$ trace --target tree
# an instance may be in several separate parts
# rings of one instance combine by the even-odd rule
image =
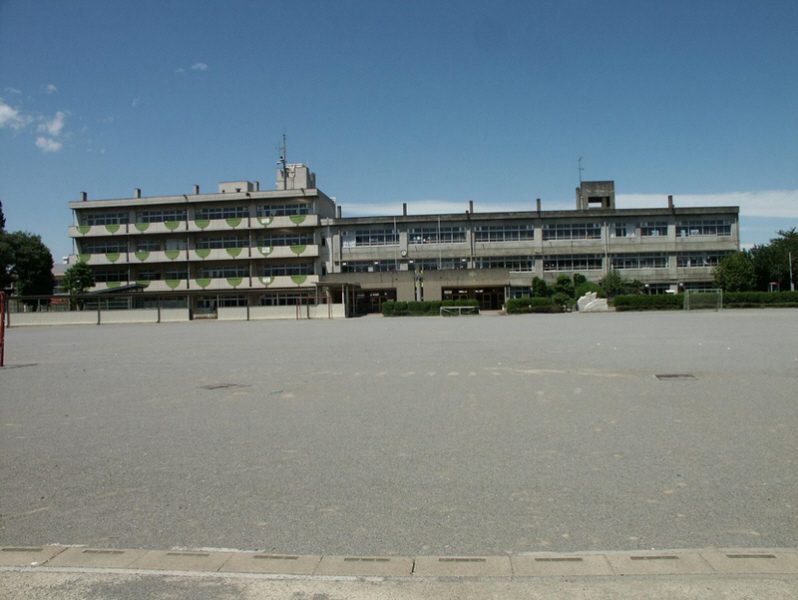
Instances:
[[[785,291],[790,289],[791,278],[790,269],[790,254],[792,258],[793,268],[792,282],[796,279],[794,275],[798,269],[796,262],[798,258],[798,230],[792,229],[778,232],[779,238],[771,239],[770,244],[754,247],[749,253],[754,268],[756,280],[756,288],[761,291],[767,291],[771,282],[778,283],[780,289]]]
[[[618,271],[613,269],[610,273],[600,280],[599,284],[609,298],[619,295],[638,294],[643,294],[644,284],[638,280],[629,280],[623,277]]]
[[[90,267],[85,262],[78,262],[67,269],[62,280],[62,288],[71,295],[77,295],[83,293],[92,287],[95,283],[94,275]]]
[[[2,205],[2,201],[0,201],[0,234],[2,234],[5,230],[5,223],[6,223],[3,211]]]
[[[550,293],[549,289],[545,281],[538,277],[534,277],[532,282],[531,291],[533,297],[549,297]]]
[[[0,239],[0,283],[5,287],[14,284],[18,295],[51,295],[54,287],[54,278],[52,273],[53,261],[50,251],[42,242],[40,236],[25,232],[1,233]]]
[[[714,270],[713,275],[715,285],[728,292],[741,292],[753,290],[756,285],[756,276],[754,266],[750,258],[746,252],[736,252],[736,253],[725,256]]]
[[[562,274],[558,276],[553,288],[555,294],[562,294],[573,299],[574,293],[574,282],[571,277],[565,274]]]

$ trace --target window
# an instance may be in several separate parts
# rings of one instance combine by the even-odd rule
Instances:
[[[479,257],[477,260],[477,268],[482,269],[488,269],[493,268],[508,269],[514,271],[534,271],[535,267],[535,262],[533,257],[529,256],[504,256],[500,257]]]
[[[185,238],[168,238],[165,243],[165,248],[167,251],[180,250],[187,250],[187,243]]]
[[[160,251],[161,245],[159,241],[157,240],[145,237],[140,237],[136,239],[136,251],[141,252],[145,252]]]
[[[656,222],[647,222],[641,223],[641,237],[663,237],[667,236],[667,222],[658,221]]]
[[[544,271],[572,271],[601,270],[603,266],[602,256],[598,254],[585,254],[583,255],[565,255],[544,257]]]
[[[685,221],[677,223],[677,237],[702,236],[731,236],[731,222],[722,220],[697,220],[695,221]]]
[[[543,240],[563,240],[586,239],[601,239],[601,226],[597,223],[558,223],[560,224],[543,225]]]
[[[245,277],[249,277],[249,267],[246,265],[226,265],[222,266],[204,266],[200,267],[198,277],[201,278],[209,278],[213,279],[220,278]]]
[[[310,275],[314,275],[314,265],[311,263],[289,263],[287,264],[282,264],[261,266],[259,269],[259,276],[263,277],[272,276]]]
[[[611,228],[611,237],[616,238],[635,238],[635,224],[631,223],[614,223]]]
[[[298,215],[306,215],[311,213],[311,203],[298,203],[270,204],[257,206],[257,217],[264,217],[287,216]]]
[[[494,226],[479,226],[474,229],[476,242],[505,242],[534,240],[534,225],[496,225]]]
[[[168,268],[166,269],[164,278],[167,280],[184,280],[188,279],[188,272],[187,268],[183,267],[176,268]]]
[[[298,304],[306,305],[309,304],[313,304],[313,298],[304,294],[279,293],[265,295],[260,297],[259,302],[260,306],[294,306]]]
[[[81,244],[81,253],[87,254],[123,253],[128,251],[127,241],[114,239],[113,240],[103,241],[94,241],[88,242],[84,240]]]
[[[205,237],[197,238],[196,243],[196,249],[212,249],[235,248],[243,248],[249,246],[248,238],[237,236],[211,236]]]
[[[700,253],[679,253],[677,256],[677,267],[684,268],[713,267],[717,266],[722,258],[728,254],[728,252],[704,252]]]
[[[149,281],[161,279],[161,274],[158,270],[150,269],[140,269],[137,273],[135,278],[138,280],[145,280]]]
[[[464,269],[468,267],[468,262],[466,258],[447,258],[445,257],[440,259],[436,258],[426,258],[409,261],[409,270],[441,270]]]
[[[95,282],[128,282],[128,274],[126,269],[117,269],[115,270],[94,271]]]
[[[397,231],[390,229],[384,229],[380,230],[369,230],[357,231],[354,233],[355,241],[355,246],[376,246],[397,245],[399,242],[399,236]]]
[[[379,272],[388,272],[397,270],[397,264],[395,260],[380,260],[376,261],[345,261],[341,263],[341,272],[352,273]]]
[[[226,206],[224,207],[202,207],[197,209],[195,217],[196,220],[214,220],[238,218],[245,218],[249,216],[249,208],[246,206]]]
[[[221,295],[218,299],[218,307],[246,307],[247,305],[246,297],[242,295],[235,295],[231,296]]]
[[[668,256],[664,253],[642,253],[638,254],[621,254],[613,255],[611,261],[611,265],[613,269],[630,269],[653,268],[667,268],[668,264]]]
[[[129,221],[129,213],[123,212],[109,213],[89,213],[81,214],[80,219],[81,225],[88,226],[118,224],[127,224]]]
[[[465,227],[426,227],[424,228],[416,228],[408,230],[408,243],[413,244],[459,243],[464,243],[466,240]]]
[[[303,245],[310,245],[314,244],[313,234],[295,233],[289,233],[285,234],[275,234],[262,236],[258,241],[258,245],[263,246],[280,246]]]
[[[159,223],[171,221],[185,221],[187,213],[185,209],[173,209],[169,210],[143,211],[137,215],[137,223]]]

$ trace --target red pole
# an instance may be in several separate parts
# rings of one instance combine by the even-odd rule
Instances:
[[[5,332],[6,310],[6,297],[4,292],[0,292],[0,367],[4,367],[4,340]]]

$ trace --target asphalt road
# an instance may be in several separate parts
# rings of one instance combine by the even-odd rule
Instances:
[[[0,371],[0,544],[26,545],[56,543],[125,548],[225,548],[305,554],[410,555],[475,555],[709,547],[760,548],[796,547],[798,529],[798,310],[407,318],[328,321],[178,324],[12,329],[7,332],[6,368]],[[692,379],[657,379],[658,374],[693,375]]]

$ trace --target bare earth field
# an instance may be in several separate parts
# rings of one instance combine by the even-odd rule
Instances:
[[[798,310],[408,318],[255,323],[200,322],[156,325],[12,329],[7,332],[6,367],[0,374],[0,545],[80,544],[116,548],[228,548],[302,554],[412,555],[485,555],[668,548],[788,548],[798,541]],[[655,375],[692,375],[688,378],[659,378]]]

